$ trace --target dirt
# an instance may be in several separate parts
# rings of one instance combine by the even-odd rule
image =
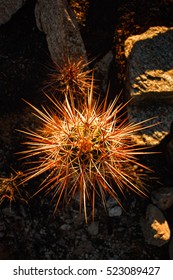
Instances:
[[[67,208],[58,210],[57,215],[53,215],[54,203],[50,198],[40,194],[28,201],[27,193],[32,194],[34,189],[39,185],[39,179],[24,186],[25,194],[19,194],[15,200],[11,202],[6,196],[0,207],[0,259],[139,259],[169,259],[168,250],[168,245],[159,248],[146,244],[140,226],[140,218],[144,215],[146,207],[150,200],[146,200],[133,194],[128,194],[124,202],[125,209],[120,216],[108,218],[99,200],[96,205],[96,215],[94,225],[91,229],[91,218],[89,214],[89,223],[85,224],[84,217],[79,215],[78,202],[77,197]],[[34,14],[34,0],[30,0],[14,15],[10,21],[0,27],[0,177],[9,179],[8,183],[16,187],[14,179],[25,168],[17,153],[23,149],[21,143],[25,138],[16,130],[35,126],[35,121],[24,99],[38,106],[43,97],[42,89],[47,78],[52,64],[47,46],[45,35],[37,29]],[[97,61],[105,55],[109,50],[113,51],[115,59],[111,62],[110,73],[110,94],[115,95],[123,89],[126,69],[123,45],[126,38],[131,35],[142,33],[151,26],[158,25],[173,26],[173,5],[167,4],[163,1],[116,1],[112,0],[80,1],[71,1],[69,3],[76,14],[89,59],[93,58]],[[155,156],[140,158],[154,169],[157,180],[150,178],[150,186],[157,188],[160,183],[165,185],[172,184],[173,179],[169,168],[165,163],[164,157],[160,156],[158,161]],[[11,199],[13,194],[8,193]]]

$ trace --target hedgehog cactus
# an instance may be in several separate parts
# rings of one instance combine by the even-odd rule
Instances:
[[[66,96],[67,95],[68,97],[73,94],[73,98],[78,101],[78,99],[84,101],[87,95],[88,89],[90,86],[92,78],[90,74],[94,71],[89,69],[89,64],[92,62],[85,63],[83,59],[74,60],[74,59],[67,57],[64,61],[63,65],[61,66],[54,63],[53,66],[52,72],[49,76],[49,78],[46,84],[46,88],[48,88],[51,92],[55,93],[57,92],[62,94],[62,96]]]
[[[80,208],[84,210],[85,218],[87,222],[87,202],[90,201],[92,206],[92,214],[94,218],[95,195],[99,195],[105,207],[105,194],[107,193],[119,202],[116,187],[124,194],[126,188],[130,189],[139,194],[144,195],[143,189],[136,185],[134,176],[129,173],[129,166],[134,164],[146,168],[137,162],[136,155],[144,152],[131,142],[131,135],[142,129],[143,123],[129,123],[126,119],[121,122],[118,116],[124,106],[117,105],[117,98],[108,106],[106,98],[100,105],[93,97],[93,85],[91,85],[90,93],[89,91],[87,101],[76,108],[73,101],[73,96],[66,96],[64,104],[53,98],[48,97],[51,102],[54,109],[49,109],[44,107],[40,110],[30,104],[42,124],[41,128],[36,131],[23,131],[29,140],[24,143],[28,146],[27,150],[22,152],[25,158],[32,158],[31,163],[34,166],[27,170],[23,182],[27,181],[46,172],[46,177],[40,187],[39,191],[44,189],[54,193],[53,197],[56,198],[56,210],[61,200],[69,201],[73,197],[75,193],[79,191],[80,195]],[[37,160],[33,161],[36,156]]]

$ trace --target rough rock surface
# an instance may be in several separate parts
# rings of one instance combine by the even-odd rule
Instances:
[[[164,245],[169,241],[170,237],[170,229],[168,224],[162,212],[155,206],[151,204],[149,204],[146,211],[146,215],[144,219],[141,219],[141,224],[144,236],[147,243],[153,245],[160,247]]]
[[[109,51],[103,58],[96,63],[94,67],[96,70],[98,74],[98,80],[101,81],[101,88],[105,93],[107,90],[107,89],[109,82],[109,74],[108,76],[110,65],[111,63],[113,58],[113,54],[112,51]],[[97,80],[97,75],[96,78]]]
[[[121,216],[123,211],[122,209],[123,208],[119,206],[116,200],[111,197],[110,196],[106,202],[106,205],[109,217],[119,217]]]
[[[88,227],[88,233],[91,235],[97,235],[99,232],[99,222],[98,221],[96,222],[91,223]]]
[[[77,59],[81,57],[86,60],[86,53],[85,49],[78,27],[75,17],[72,11],[65,0],[57,0],[53,1],[49,0],[38,0],[35,9],[35,15],[38,28],[46,34],[46,38],[48,43],[48,47],[53,61],[61,65],[67,57],[72,57]]]
[[[143,122],[141,121],[148,120],[144,123],[143,127],[146,129],[142,129],[133,137],[132,137],[134,141],[135,142],[140,145],[147,145],[149,146],[154,145],[158,145],[160,142],[169,132],[170,125],[173,119],[172,113],[173,109],[173,105],[169,104],[159,104],[155,103],[157,104],[153,104],[143,107],[142,107],[136,104],[129,104],[127,109],[128,111],[129,120],[136,123],[139,122]],[[151,127],[147,128],[144,127],[150,126],[151,124]]]
[[[173,187],[162,187],[152,192],[151,197],[152,201],[156,206],[162,210],[165,210],[169,208],[173,205]]]
[[[4,24],[9,21],[13,14],[19,10],[23,5],[26,1],[27,0],[0,0],[0,25]]]
[[[155,125],[139,133],[133,141],[143,145],[157,145],[166,136],[169,131],[169,128],[172,121],[173,101],[173,50],[172,46],[173,36],[173,28],[169,28],[162,26],[150,27],[146,32],[139,35],[129,37],[125,42],[125,53],[127,60],[126,89],[127,95],[127,99],[132,98],[132,102],[128,106],[128,111],[129,119],[133,122],[140,122],[150,118],[150,122],[146,122],[146,125]]]
[[[159,27],[152,27],[142,34],[134,36],[129,37],[125,42],[125,55],[128,61],[128,70],[127,85],[128,91],[131,97],[134,97],[134,102],[137,101],[141,102],[148,99],[149,103],[152,99],[160,100],[164,99],[164,102],[169,101],[173,102],[173,50],[172,46],[173,36],[173,28],[162,27],[158,26]]]

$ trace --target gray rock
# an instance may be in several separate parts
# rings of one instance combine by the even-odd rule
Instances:
[[[162,187],[152,192],[151,197],[152,201],[156,206],[162,210],[165,210],[169,208],[173,205],[173,188],[171,187]]]
[[[148,29],[145,33],[129,37],[125,42],[125,53],[127,60],[126,89],[127,99],[133,98],[128,106],[128,112],[129,120],[136,123],[141,122],[147,119],[151,120],[144,125],[155,125],[149,128],[138,132],[133,139],[138,145],[157,145],[166,136],[169,131],[170,123],[172,122],[173,100],[173,50],[172,46],[173,36],[173,28],[171,28],[156,26]]]
[[[142,34],[129,37],[125,42],[125,55],[127,59],[128,64],[127,79],[127,85],[128,93],[130,97],[134,97],[132,102],[140,102],[140,106],[145,101],[149,101],[149,102],[157,100],[167,102],[173,102],[173,50],[172,46],[173,38],[173,27],[170,28],[157,26],[149,28],[146,32]]]
[[[143,107],[142,107],[138,104],[129,104],[128,107],[128,116],[130,121],[136,123],[143,122],[141,121],[148,120],[147,122],[143,124],[144,129],[142,129],[133,135],[132,136],[132,140],[138,144],[139,145],[147,145],[149,146],[154,145],[158,145],[163,138],[168,134],[170,126],[170,124],[172,121],[173,104],[165,104],[161,103],[163,104],[153,104]],[[152,126],[148,128],[144,128],[148,126]]]
[[[88,227],[88,231],[90,235],[97,235],[99,231],[99,222],[95,222],[91,223]]]
[[[71,229],[71,226],[68,224],[64,224],[60,226],[60,229],[64,231],[67,231]]]
[[[106,207],[109,209],[118,205],[118,203],[114,198],[110,196],[107,200],[106,203]]]
[[[13,14],[17,12],[23,5],[26,1],[27,0],[0,0],[0,25],[4,24],[10,20]]]
[[[74,252],[73,252],[75,256],[79,258],[80,257],[82,257],[86,255],[84,254],[89,254],[94,250],[95,250],[91,242],[92,241],[85,240],[87,241],[83,241],[78,244],[74,250]]]
[[[106,202],[106,205],[108,212],[109,217],[117,217],[122,215],[122,207],[119,206],[117,202],[114,198],[110,197]]]
[[[103,58],[96,63],[94,67],[96,70],[96,80],[98,75],[98,80],[101,81],[101,86],[103,91],[106,92],[109,81],[108,79],[109,77],[108,78],[109,69],[111,62],[113,59],[113,55],[112,51],[109,51]]]
[[[141,225],[144,236],[147,243],[155,246],[160,247],[164,245],[169,241],[170,237],[170,229],[168,224],[162,212],[155,206],[151,204],[149,205],[148,205],[145,218],[142,218],[141,221]]]
[[[118,217],[122,215],[122,208],[120,206],[116,206],[112,208],[109,208],[108,211],[109,217]]]
[[[49,0],[38,0],[35,8],[35,12],[36,22],[39,29],[45,33],[48,45],[52,60],[58,64],[61,65],[67,57],[72,57],[78,59],[82,57],[86,62],[86,51],[79,30],[76,19],[74,14],[68,5],[67,1],[61,0],[57,0],[53,1]]]
[[[160,152],[164,155],[163,156],[165,159],[166,168],[167,168],[171,170],[173,166],[173,120],[170,125],[170,130],[168,134],[163,138],[158,147]]]

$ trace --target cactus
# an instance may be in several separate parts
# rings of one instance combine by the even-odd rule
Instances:
[[[47,96],[52,104],[51,109],[43,107],[41,110],[28,103],[35,112],[36,117],[40,119],[41,124],[40,128],[34,131],[23,131],[29,140],[24,143],[28,148],[22,152],[23,158],[30,158],[32,166],[25,172],[23,183],[45,172],[46,176],[39,188],[39,192],[44,189],[48,192],[54,192],[53,196],[56,200],[55,212],[57,209],[60,201],[70,201],[74,194],[79,192],[80,196],[80,208],[84,210],[85,220],[87,221],[87,204],[90,200],[92,207],[92,215],[94,218],[95,196],[100,197],[106,208],[106,194],[111,196],[120,203],[117,193],[117,188],[124,194],[126,189],[131,190],[141,195],[145,195],[145,190],[135,183],[135,177],[130,172],[130,166],[135,165],[139,166],[143,168],[147,168],[138,162],[136,155],[144,153],[142,149],[138,149],[136,145],[131,141],[131,136],[142,128],[145,121],[137,124],[133,123],[129,123],[127,119],[121,121],[119,115],[124,105],[117,105],[117,98],[111,103],[107,105],[107,98],[104,99],[101,104],[93,98],[93,82],[86,101],[76,108],[73,101],[73,95],[69,98],[65,94],[65,102],[61,103],[54,97]],[[38,160],[33,161],[34,157]]]

